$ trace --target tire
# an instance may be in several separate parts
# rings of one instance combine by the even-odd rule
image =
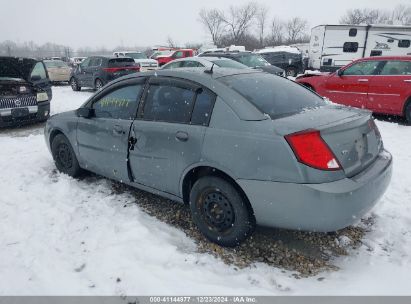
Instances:
[[[405,110],[404,114],[406,121],[408,125],[411,125],[411,100],[406,106],[404,112]]]
[[[63,134],[57,134],[54,138],[51,144],[52,155],[57,168],[61,172],[73,177],[79,176],[82,172],[75,154],[69,141]]]
[[[211,241],[219,245],[229,247],[234,247],[238,245],[253,233],[255,226],[255,220],[254,216],[248,207],[247,202],[232,184],[221,178],[212,176],[205,176],[196,181],[191,190],[190,195],[190,207],[193,220],[201,232]]]
[[[289,77],[296,77],[298,73],[296,68],[291,66],[289,67],[287,67],[285,71],[286,71],[286,76]]]
[[[70,85],[73,91],[80,91],[81,89],[81,87],[79,85],[77,80],[73,77],[72,77],[69,82]]]
[[[99,79],[96,79],[95,82],[95,90],[97,90],[97,91],[101,89],[104,85],[103,81]]]

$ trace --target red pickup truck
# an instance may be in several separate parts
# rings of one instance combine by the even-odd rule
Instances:
[[[176,50],[172,53],[168,55],[165,55],[159,56],[155,59],[158,61],[159,66],[163,66],[163,65],[176,59],[178,59],[188,57],[193,57],[194,55],[194,51],[191,49],[180,49]]]

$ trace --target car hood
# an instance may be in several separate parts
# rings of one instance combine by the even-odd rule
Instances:
[[[168,55],[160,55],[156,57],[156,59],[167,58],[173,57],[172,56],[172,54]]]
[[[157,62],[157,61],[153,59],[135,59],[133,60],[137,63],[144,63],[153,64],[151,63],[156,64]]]
[[[7,57],[0,57],[0,77],[9,78],[19,78],[28,81],[30,77],[31,72],[33,68],[38,61],[34,59],[27,58]]]

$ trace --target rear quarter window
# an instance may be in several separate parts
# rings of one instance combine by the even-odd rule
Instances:
[[[307,109],[313,108],[325,105],[326,103],[322,98],[303,87],[291,81],[275,75],[264,73],[255,74],[243,74],[235,75],[219,78],[221,82],[241,95],[259,109],[263,113],[268,115],[273,119],[295,114]]]

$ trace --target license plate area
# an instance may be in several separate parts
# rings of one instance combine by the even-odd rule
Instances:
[[[29,115],[29,109],[27,108],[16,108],[11,110],[11,116],[14,118],[18,118],[25,117]]]

